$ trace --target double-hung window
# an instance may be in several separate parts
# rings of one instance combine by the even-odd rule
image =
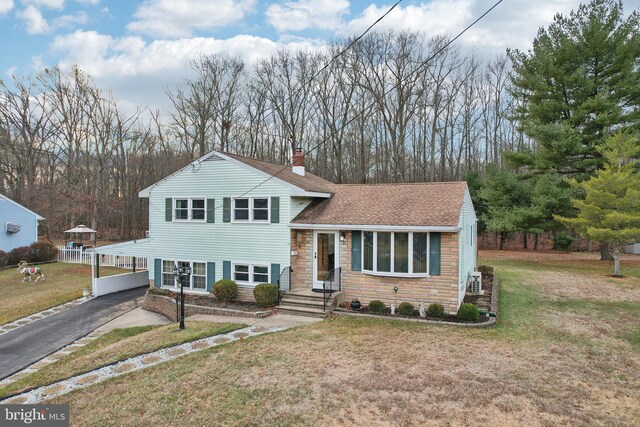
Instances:
[[[162,287],[172,287],[178,289],[180,288],[180,284],[173,274],[174,267],[191,267],[192,273],[185,281],[184,288],[188,290],[206,291],[207,287],[206,263],[202,262],[181,261],[163,260],[162,263]]]
[[[204,222],[206,218],[206,199],[202,198],[176,198],[174,201],[174,221],[185,221]]]
[[[270,197],[247,197],[245,198],[233,198],[233,222],[270,222]]]
[[[363,271],[375,274],[395,276],[427,276],[429,271],[429,234],[425,232],[400,232],[378,231],[363,231],[362,236],[362,267]]]
[[[262,283],[269,283],[270,269],[269,265],[252,264],[242,263],[235,263],[233,266],[233,280],[241,284],[255,285]]]

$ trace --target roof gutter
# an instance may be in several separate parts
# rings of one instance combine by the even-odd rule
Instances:
[[[292,229],[305,229],[328,230],[352,230],[375,231],[415,231],[448,232],[459,232],[462,228],[455,226],[414,226],[394,225],[350,224],[308,224],[290,223],[289,226]]]

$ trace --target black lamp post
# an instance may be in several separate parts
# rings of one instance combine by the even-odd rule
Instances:
[[[185,329],[184,318],[184,283],[185,279],[191,275],[192,271],[190,266],[181,266],[179,267],[175,266],[173,271],[175,279],[179,281],[180,285],[180,310],[179,329]]]

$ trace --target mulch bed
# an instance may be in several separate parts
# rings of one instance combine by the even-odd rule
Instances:
[[[254,303],[238,301],[228,302],[222,302],[218,300],[211,294],[203,295],[185,294],[185,304],[189,304],[208,307],[228,309],[249,312],[265,311],[266,309]],[[157,295],[167,296],[175,299],[178,294],[164,289],[158,289],[150,288],[149,293]]]
[[[491,304],[492,290],[494,279],[494,274],[488,274],[482,273],[482,288],[484,291],[484,295],[474,295],[467,293],[463,301],[465,303],[471,303],[477,306],[481,310],[487,311],[491,311]]]
[[[439,317],[419,317],[417,310],[415,315],[411,316],[404,316],[397,314],[394,316],[391,315],[391,309],[387,308],[384,313],[375,313],[364,308],[359,311],[355,311],[350,308],[340,307],[344,310],[350,313],[366,314],[370,314],[381,318],[404,319],[429,320],[439,322],[464,323],[483,323],[489,321],[489,317],[481,315],[475,322],[466,322],[459,319],[455,316],[450,314],[445,314],[445,316],[441,318]]]

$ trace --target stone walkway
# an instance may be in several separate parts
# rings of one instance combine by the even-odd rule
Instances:
[[[0,381],[0,386],[7,385],[36,372],[59,360],[63,357],[72,353],[88,344],[108,331],[104,330],[99,330],[99,329],[83,337],[42,359],[22,370]]]
[[[321,319],[279,314],[260,319],[228,317],[224,316],[194,315],[185,320],[194,320],[209,321],[218,323],[235,322],[249,324],[250,326],[224,334],[205,338],[137,356],[97,369],[93,371],[35,389],[0,401],[0,404],[32,404],[55,398],[77,389],[89,386],[131,372],[143,369],[192,353],[231,342],[271,332],[278,332],[291,328],[321,321]],[[97,330],[82,339],[77,341],[20,372],[4,380],[1,384],[10,379],[16,380],[46,366],[66,354],[78,348],[81,341],[86,340],[81,345],[85,345],[105,332]]]
[[[139,307],[120,316],[104,325],[87,335],[64,347],[58,351],[53,353],[22,370],[0,381],[0,386],[12,383],[18,380],[36,372],[67,355],[85,346],[97,338],[114,329],[119,328],[127,328],[135,326],[160,325],[164,325],[172,323],[162,315],[155,313],[149,312]]]
[[[94,297],[82,297],[54,307],[30,315],[0,326],[0,335],[15,330],[20,327],[25,326],[36,321],[47,317],[91,300]]]
[[[259,326],[251,326],[223,334],[201,339],[130,358],[66,380],[40,387],[16,396],[0,401],[0,404],[33,404],[58,397],[74,390],[86,387],[116,377],[153,366],[192,353],[231,342],[271,332],[281,331],[288,328],[266,328]]]

